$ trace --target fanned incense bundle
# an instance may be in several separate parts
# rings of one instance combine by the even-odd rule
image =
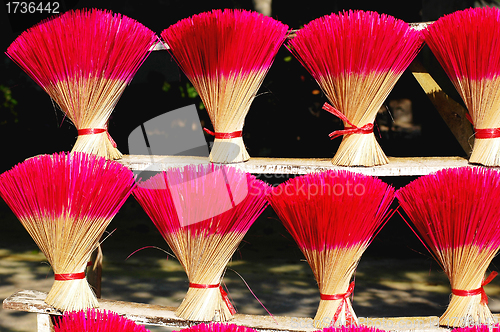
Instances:
[[[322,17],[312,21],[298,31],[296,37],[289,41],[287,46],[292,53],[313,76],[333,106],[325,103],[323,108],[344,121],[344,129],[330,133],[332,139],[343,135],[343,139],[339,148],[332,161],[334,165],[349,166],[370,166],[386,164],[388,160],[378,143],[373,133],[373,124],[378,111],[401,75],[417,54],[422,44],[419,32],[410,28],[406,23],[391,16],[374,12],[351,11]]]
[[[243,326],[233,324],[221,323],[212,323],[208,324],[200,324],[187,328],[181,330],[178,332],[257,332],[254,329]]]
[[[97,156],[80,153],[57,154],[37,156],[17,165],[12,169],[0,175],[0,195],[18,218],[46,257],[55,272],[55,281],[44,302],[58,309],[74,311],[98,306],[97,300],[85,278],[85,270],[93,250],[97,248],[99,240],[110,222],[130,194],[134,186],[134,177],[132,171],[117,163]]]
[[[453,169],[445,169],[430,175],[421,177],[399,190],[396,195],[409,218],[416,234],[443,269],[449,278],[452,290],[451,300],[446,311],[440,318],[440,324],[444,326],[460,327],[475,324],[491,324],[495,322],[487,305],[488,301],[483,286],[496,276],[494,272],[484,279],[488,266],[497,253],[500,246],[500,230],[498,226],[500,219],[500,173],[495,170],[465,167]]]
[[[388,209],[394,198],[394,189],[377,178],[345,171],[327,171],[320,173],[314,173],[294,178],[270,190],[268,199],[279,217],[302,251],[314,274],[319,288],[321,299],[318,310],[313,323],[315,328],[357,324],[357,319],[348,297],[353,293],[354,282],[349,283],[363,253],[386,221]]]
[[[255,12],[225,9],[202,13],[182,20],[164,30],[161,35],[170,48],[170,52],[199,94],[206,108],[215,132],[204,130],[215,137],[214,143],[210,156],[210,161],[218,163],[234,163],[246,161],[250,158],[243,143],[242,132],[245,118],[260,86],[287,34],[288,26],[271,18]]]
[[[267,206],[265,195],[267,185],[253,176],[231,167],[210,165],[192,165],[177,169],[172,169],[156,175],[148,180],[139,184],[133,194],[156,226],[185,270],[189,280],[189,289],[183,301],[177,310],[176,315],[187,320],[200,321],[227,321],[236,313],[220,283],[227,264],[249,228]]]
[[[43,88],[78,129],[78,137],[72,151],[91,153],[111,159],[118,159],[123,155],[116,149],[116,145],[107,132],[108,119],[125,88],[130,82],[138,69],[149,53],[150,49],[158,40],[154,32],[134,20],[122,15],[94,9],[69,11],[59,16],[44,21],[22,33],[8,48],[6,54]]]
[[[426,43],[432,51],[454,85],[464,102],[468,110],[469,119],[473,124],[475,132],[474,146],[469,161],[489,166],[500,166],[500,47],[500,9],[486,7],[484,8],[472,8],[457,12],[441,17],[423,31]]]
[[[65,312],[62,317],[55,317],[54,332],[150,332],[144,326],[136,324],[135,322],[110,311],[99,311],[92,309],[73,312]]]

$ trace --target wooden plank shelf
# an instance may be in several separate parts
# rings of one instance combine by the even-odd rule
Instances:
[[[99,310],[108,310],[119,314],[140,324],[162,326],[180,329],[200,323],[177,318],[174,313],[175,308],[156,305],[99,299]],[[38,332],[51,331],[50,315],[61,315],[61,312],[44,303],[47,293],[34,290],[22,290],[15,293],[3,301],[3,308],[7,309],[34,313],[38,314]],[[313,321],[311,318],[288,317],[282,316],[268,316],[237,314],[229,323],[252,328],[264,332],[280,332],[315,331],[312,325]],[[447,332],[451,329],[438,327],[438,316],[429,317],[408,317],[386,318],[359,318],[361,324],[375,327],[389,331],[442,332]]]
[[[348,167],[336,166],[331,163],[331,159],[312,159],[290,158],[252,158],[248,161],[243,163],[226,164],[254,174],[281,174],[298,175],[329,170],[347,170],[373,176],[418,176],[430,174],[444,168],[465,167],[474,167],[465,158],[459,157],[407,157],[403,158],[389,157],[389,163],[385,165],[370,167]],[[136,155],[124,155],[123,158],[117,161],[126,166],[137,173],[138,172],[147,170],[152,171],[162,171],[170,168],[181,167],[192,164],[198,165],[210,163],[208,157],[178,156],[158,156]]]

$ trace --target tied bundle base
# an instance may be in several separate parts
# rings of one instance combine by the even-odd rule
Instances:
[[[46,297],[45,302],[55,308],[67,311],[76,311],[91,308],[95,308],[99,307],[97,299],[86,279],[68,280],[55,280],[51,289]]]
[[[331,327],[336,327],[356,325],[358,324],[358,320],[351,303],[350,299],[344,300],[320,300],[317,312],[314,318],[313,323],[314,328],[321,329]],[[335,322],[335,316],[338,312],[338,318]],[[350,320],[346,319],[346,317],[350,317]],[[342,305],[342,307],[338,307]]]
[[[478,164],[486,166],[500,166],[500,138],[491,138],[487,139],[474,139],[474,146],[470,157],[469,162],[473,164]]]
[[[335,155],[332,160],[332,164],[340,166],[365,166],[369,167],[374,166],[384,165],[389,163],[389,161],[376,139],[374,133],[368,134],[349,134],[344,136],[340,145]]]
[[[347,248],[340,248],[319,250],[309,249],[302,249],[315,275],[316,280],[318,280],[320,294],[327,296],[335,295],[336,299],[331,299],[325,300],[322,295],[313,323],[314,327],[320,329],[328,327],[337,326],[354,325],[358,323],[357,317],[352,307],[349,297],[352,290],[349,290],[352,277],[366,247],[361,245]]]
[[[239,163],[247,161],[251,158],[250,157],[245,147],[242,137],[234,137],[236,138],[224,139],[214,139],[214,144],[211,151],[210,156],[210,161],[213,163],[229,164],[230,163]]]
[[[89,135],[79,135],[73,147],[71,152],[81,152],[93,154],[103,157],[110,160],[114,160],[121,159],[123,155],[112,143],[110,140],[107,132],[102,133]]]
[[[457,295],[452,291],[450,302],[444,314],[440,317],[439,322],[441,326],[458,327],[481,324],[494,324],[495,320],[487,304],[487,299],[486,294],[482,295],[484,291],[483,286],[491,281],[491,275],[488,282],[483,280],[490,263],[495,255],[496,250],[491,250],[474,246],[464,246],[449,250],[442,250],[442,257],[448,257],[447,261],[455,263],[458,266],[463,266],[458,270],[453,272],[452,268],[446,267],[445,272],[447,273],[452,289],[468,291],[475,290],[480,290],[477,295],[461,296]],[[478,266],[473,269],[467,259],[463,261],[456,257],[474,257],[476,263],[481,262]]]
[[[477,295],[466,297],[452,295],[449,305],[446,311],[439,319],[439,325],[441,326],[458,328],[459,327],[463,327],[473,325],[485,324],[492,325],[498,322],[498,320],[494,318],[488,306],[484,304],[481,304],[481,295]]]
[[[207,322],[211,321],[220,322],[230,321],[233,317],[222,297],[219,287],[215,288],[207,289],[192,288],[190,287],[187,292],[185,297],[181,304],[175,312],[175,315],[181,318],[192,321],[202,321]]]

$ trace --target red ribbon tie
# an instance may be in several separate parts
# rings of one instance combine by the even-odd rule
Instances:
[[[231,314],[233,315],[236,314],[236,310],[229,299],[229,298],[226,292],[222,287],[223,286],[220,286],[220,290],[222,298]]]
[[[223,300],[231,314],[233,315],[237,312],[236,311],[234,307],[231,303],[226,292],[225,292],[220,284],[203,284],[189,283],[189,287],[191,288],[208,289],[215,288],[219,288]]]
[[[242,137],[242,131],[236,131],[228,133],[226,133],[214,132],[206,128],[203,128],[204,131],[208,134],[215,137],[217,139],[230,139],[240,137]]]
[[[82,273],[74,273],[60,274],[56,274],[54,275],[54,279],[58,281],[67,281],[74,280],[85,279],[85,272],[80,272]]]
[[[500,128],[491,128],[479,129],[474,127],[474,131],[475,133],[474,135],[476,139],[486,139],[499,138],[500,136]],[[473,125],[474,125],[472,119],[472,118],[469,113],[466,113],[466,117],[469,122]]]
[[[494,128],[482,129],[474,128],[475,134],[475,138],[478,139],[486,139],[499,138],[500,136],[500,128]]]
[[[373,128],[374,126],[372,122],[361,127],[358,127],[351,123],[344,114],[339,111],[329,104],[325,102],[322,108],[332,114],[336,116],[351,126],[349,127],[345,127],[344,130],[338,130],[333,132],[328,135],[332,140],[336,138],[344,135],[353,134],[369,134],[373,133]]]
[[[481,295],[481,304],[486,305],[488,304],[488,298],[484,290],[483,286],[489,284],[498,274],[498,272],[494,271],[492,271],[486,279],[481,283],[481,287],[473,290],[462,290],[452,289],[452,293],[453,295],[465,297],[470,296]]]
[[[203,284],[189,283],[189,287],[191,288],[206,289],[216,288],[220,287],[220,284]]]
[[[78,136],[87,135],[100,134],[106,132],[109,140],[114,148],[118,147],[116,143],[110,135],[107,129],[107,127],[105,128],[90,128],[78,129]]]
[[[342,300],[337,309],[333,318],[332,327],[336,322],[341,312],[343,307],[345,308],[346,318],[346,326],[356,324],[354,318],[349,309],[348,305],[347,300],[352,293],[354,289],[355,283],[353,280],[350,284],[346,293],[329,295],[320,293],[320,300]]]

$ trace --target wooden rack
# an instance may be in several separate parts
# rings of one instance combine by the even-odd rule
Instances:
[[[399,158],[389,157],[389,164],[375,167],[342,167],[332,165],[329,159],[253,158],[244,163],[230,165],[254,174],[274,174],[297,175],[333,169],[347,170],[374,176],[422,176],[446,168],[471,166],[466,159],[459,157],[427,157]],[[447,96],[418,60],[414,60],[409,68],[468,156],[473,146],[473,127],[465,118],[466,111],[462,106]],[[180,319],[174,315],[175,308],[144,304],[99,299],[100,308],[113,311],[139,323],[177,328],[182,328],[198,323]],[[22,290],[12,295],[3,301],[3,309],[31,312],[37,314],[39,332],[53,331],[51,317],[62,313],[44,303],[46,293],[30,290]],[[257,316],[237,314],[231,323],[250,327],[262,331],[313,331],[311,318]],[[171,167],[179,167],[191,164],[208,164],[209,160],[205,157],[125,155],[119,162],[137,172],[146,170],[161,171]],[[371,318],[362,323],[388,330],[407,331],[443,332],[449,330],[438,326],[438,317],[399,317],[397,318]],[[100,271],[98,267],[94,275],[89,275],[88,279],[100,295]],[[429,23],[412,23],[414,29],[423,29]],[[161,43],[151,50],[158,51],[166,50],[168,46]],[[294,37],[292,31],[290,38]]]

